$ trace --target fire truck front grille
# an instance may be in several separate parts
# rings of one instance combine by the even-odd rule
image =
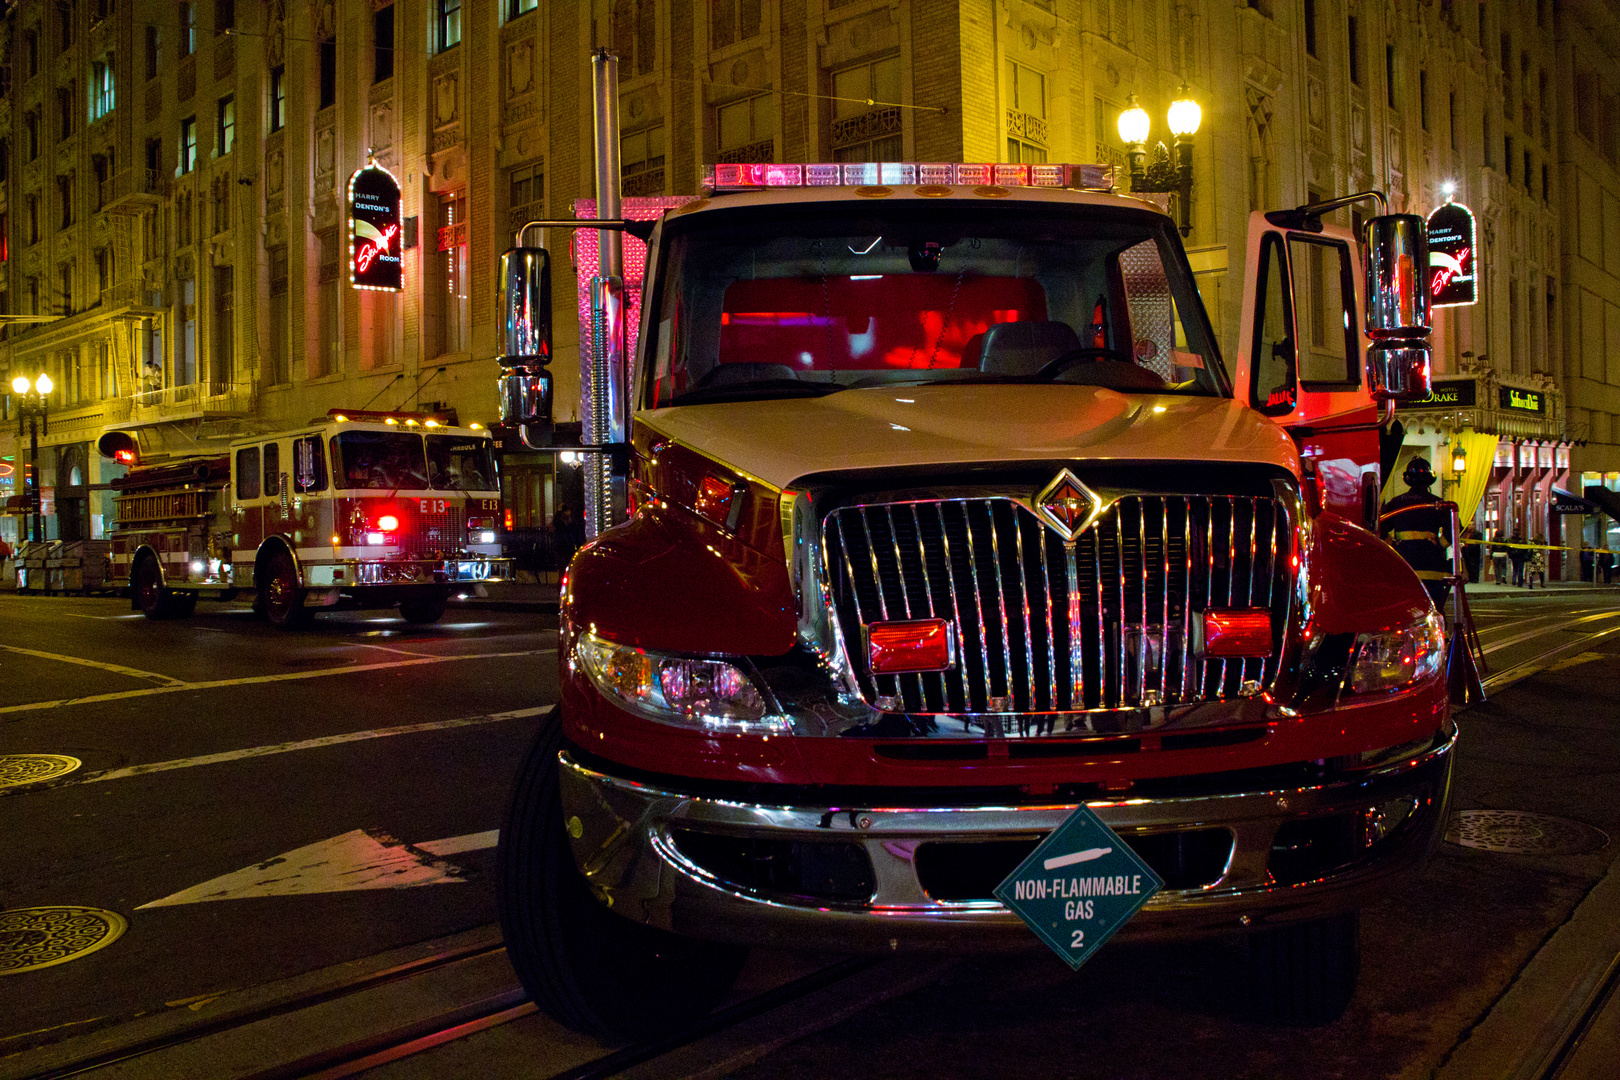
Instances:
[[[427,557],[434,554],[458,551],[464,548],[466,543],[463,508],[459,505],[449,504],[440,512],[436,508],[425,511],[420,510],[401,524],[406,526],[400,537],[402,554],[407,557]]]
[[[866,699],[880,710],[913,714],[1058,713],[1194,703],[1252,695],[1276,676],[1291,601],[1293,530],[1282,502],[1260,496],[1134,495],[1119,498],[1071,544],[1011,498],[952,499],[848,506],[829,513],[823,531],[824,570],[847,651]],[[865,628],[874,622],[941,618],[950,625],[955,663],[943,672],[873,676],[869,668]],[[1197,648],[1205,609],[1269,608],[1273,646],[1267,658],[1203,660]],[[1036,723],[1027,734],[1073,726]]]

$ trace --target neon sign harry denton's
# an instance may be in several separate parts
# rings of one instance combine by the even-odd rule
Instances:
[[[401,194],[397,180],[383,167],[372,162],[351,176],[348,187],[349,225],[349,267],[351,283],[355,288],[398,292],[403,290]]]
[[[1430,269],[1431,309],[1474,304],[1477,299],[1477,248],[1474,216],[1467,207],[1459,203],[1447,202],[1435,210],[1428,218],[1427,228]]]

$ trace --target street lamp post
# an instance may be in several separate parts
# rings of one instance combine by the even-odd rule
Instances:
[[[44,541],[38,460],[39,438],[42,429],[48,438],[48,397],[54,386],[48,374],[41,373],[32,385],[26,376],[19,375],[12,381],[12,389],[21,400],[19,408],[19,438],[24,432],[25,425],[30,438],[30,471],[32,479],[29,495],[29,507],[32,512],[32,541],[37,542]]]
[[[1174,162],[1162,141],[1156,145],[1153,162],[1147,163],[1146,145],[1151,125],[1148,113],[1137,103],[1133,93],[1128,99],[1128,108],[1118,116],[1118,129],[1121,140],[1126,144],[1132,192],[1177,194],[1180,233],[1185,237],[1190,233],[1190,205],[1193,174],[1192,139],[1201,124],[1201,109],[1184,82],[1167,112],[1167,122],[1174,139],[1176,153]]]

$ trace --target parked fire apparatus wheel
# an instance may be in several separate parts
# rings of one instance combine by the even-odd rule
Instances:
[[[440,590],[425,595],[409,597],[400,601],[399,608],[401,616],[405,621],[416,624],[430,624],[438,621],[446,611],[448,595]]]
[[[1253,1008],[1259,1019],[1295,1025],[1318,1025],[1333,1022],[1343,1013],[1355,993],[1360,965],[1359,913],[1355,912],[1284,926],[1253,934],[1248,941],[1249,977]]]
[[[154,620],[168,619],[176,615],[172,595],[163,584],[161,571],[156,559],[148,555],[141,558],[136,566],[133,577],[134,600],[146,618]]]
[[[705,1015],[732,986],[748,950],[686,938],[630,921],[600,904],[575,865],[566,834],[558,788],[558,753],[563,744],[561,716],[555,707],[547,713],[521,767],[500,836],[497,855],[499,910],[510,961],[535,1003],[565,1025],[611,1042],[635,1041],[665,1035]]]
[[[299,585],[296,568],[290,555],[283,550],[272,556],[266,569],[262,588],[265,615],[272,624],[283,629],[296,629],[308,624],[312,615],[303,605],[304,591]]]

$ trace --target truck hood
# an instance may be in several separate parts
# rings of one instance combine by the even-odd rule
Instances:
[[[1298,472],[1296,449],[1284,429],[1233,399],[1176,395],[1126,394],[1105,388],[1056,384],[927,385],[850,389],[821,397],[693,405],[641,412],[637,419],[660,433],[779,489],[809,474],[829,471],[1064,459],[1109,462],[1263,463]]]

